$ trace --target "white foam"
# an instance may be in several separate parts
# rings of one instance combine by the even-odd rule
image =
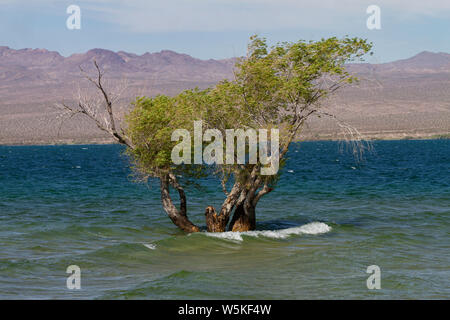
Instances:
[[[279,239],[283,239],[293,235],[307,234],[311,235],[322,234],[331,231],[331,227],[324,223],[320,222],[313,222],[301,226],[278,230],[263,230],[257,231],[235,232],[227,231],[229,232],[213,233],[207,232],[205,233],[207,236],[237,241],[243,241],[243,235],[253,237],[257,237],[261,236],[269,238]]]
[[[208,236],[218,238],[226,239],[228,240],[243,241],[243,239],[241,235],[243,233],[239,232],[233,232],[229,231],[227,232],[206,232],[205,234]]]
[[[155,250],[156,249],[156,245],[154,244],[147,244],[143,243],[144,246],[152,250]]]

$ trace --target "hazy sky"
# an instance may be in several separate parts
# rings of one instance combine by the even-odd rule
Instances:
[[[167,0],[163,1],[147,0],[112,1],[100,0],[67,1],[63,0],[0,0],[0,44],[14,48],[44,48],[58,51],[65,56],[95,48],[103,48],[117,51],[121,50],[140,54],[168,49],[205,59],[231,57],[245,54],[248,37],[256,33],[268,38],[269,42],[317,39],[324,37],[349,35],[367,38],[374,43],[374,55],[369,62],[384,62],[409,57],[421,51],[450,52],[450,0],[276,0]],[[81,10],[81,30],[69,30],[66,26],[67,15],[66,10],[69,5],[78,5]],[[381,10],[381,30],[369,30],[365,24],[369,14],[365,12],[369,5],[378,5]]]

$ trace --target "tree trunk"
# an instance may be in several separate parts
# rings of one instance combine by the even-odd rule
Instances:
[[[225,232],[231,213],[235,205],[238,201],[241,194],[242,188],[241,183],[235,183],[229,194],[227,194],[227,197],[223,203],[219,215],[216,211],[214,207],[208,206],[205,211],[205,214],[207,229],[208,232]]]
[[[180,198],[180,211],[176,208],[170,196],[170,180],[169,175],[165,175],[160,178],[161,194],[161,198],[163,207],[167,214],[174,224],[184,231],[189,233],[196,232],[200,231],[199,227],[195,225],[188,219],[186,209],[186,198],[183,190],[176,182],[176,180],[172,180],[172,183],[177,190],[179,194]]]
[[[251,206],[251,205],[245,208],[244,202],[236,207],[233,217],[228,229],[229,231],[238,232],[248,231],[255,230],[256,226],[255,207]]]
[[[208,233],[209,232],[222,232],[226,231],[226,227],[228,220],[226,216],[222,214],[218,215],[215,210],[213,206],[208,206],[205,211],[206,224]]]
[[[248,192],[242,191],[241,196],[239,200],[236,205],[232,220],[228,228],[229,231],[241,232],[255,230],[256,228],[256,206],[259,201],[263,196],[272,191],[272,189],[268,186],[267,182],[263,183],[259,179],[255,179],[251,187]],[[257,192],[258,188],[260,190]]]

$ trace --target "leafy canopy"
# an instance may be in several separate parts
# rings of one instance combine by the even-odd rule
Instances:
[[[280,132],[280,154],[282,159],[289,145],[298,134],[303,124],[309,116],[320,113],[320,102],[340,88],[357,80],[345,70],[345,63],[360,60],[371,49],[371,45],[365,40],[357,38],[332,38],[313,41],[283,42],[271,47],[267,45],[266,39],[254,35],[250,40],[246,57],[238,59],[234,71],[235,79],[222,81],[215,86],[205,90],[194,89],[184,91],[173,97],[162,95],[151,97],[138,97],[134,103],[134,107],[127,117],[127,133],[136,148],[128,151],[134,160],[135,169],[145,176],[154,176],[159,177],[163,174],[170,173],[198,176],[207,172],[207,166],[190,165],[174,166],[171,160],[171,151],[178,142],[171,142],[172,132],[176,129],[187,129],[193,138],[193,120],[203,120],[203,129],[212,128],[220,130],[225,138],[225,129],[265,129],[278,128]],[[254,165],[221,165],[219,169],[223,176],[236,175],[251,171]]]

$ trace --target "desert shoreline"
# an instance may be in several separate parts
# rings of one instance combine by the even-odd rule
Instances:
[[[70,139],[60,139],[62,140],[50,141],[0,141],[0,146],[49,146],[72,145],[106,145],[119,144],[111,139],[90,139],[86,140]],[[431,140],[450,139],[450,131],[448,132],[439,133],[421,134],[402,133],[390,134],[363,134],[364,140],[367,141],[390,141],[413,140]],[[304,139],[295,139],[295,142],[329,141],[345,141],[344,137],[326,135],[316,137],[308,137]]]

